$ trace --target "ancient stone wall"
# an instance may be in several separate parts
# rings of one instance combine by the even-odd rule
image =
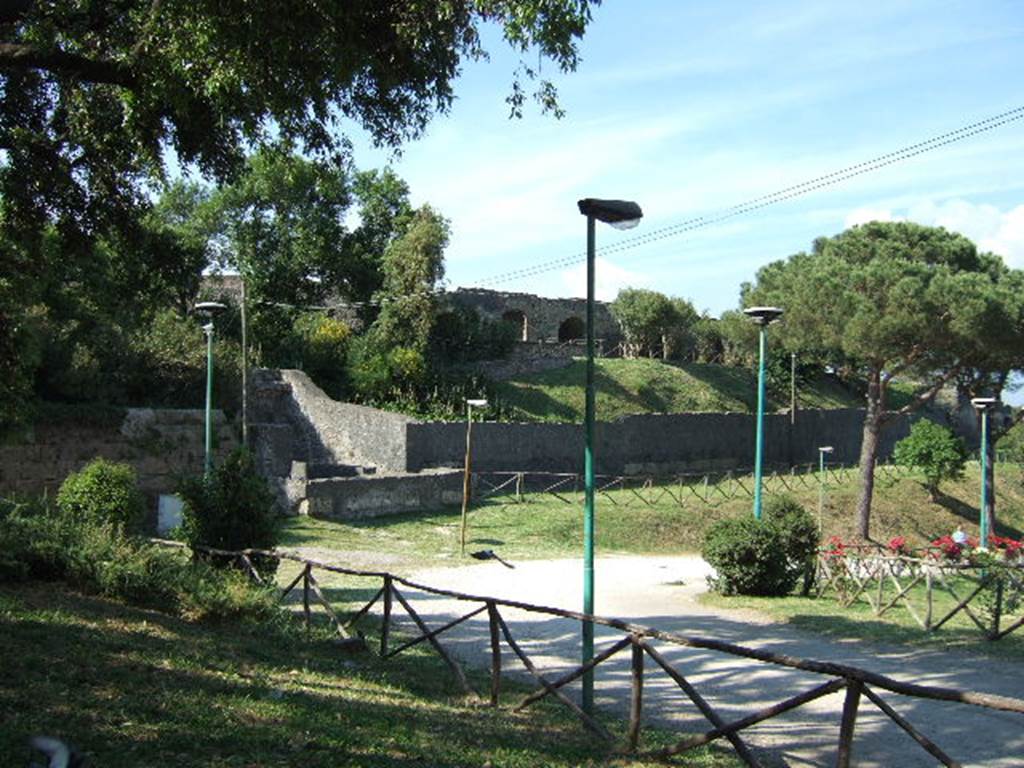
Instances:
[[[564,341],[582,337],[586,312],[586,299],[571,298],[553,299],[536,296],[531,294],[460,288],[446,295],[451,302],[476,309],[481,316],[491,319],[522,323],[520,339],[524,341]],[[615,346],[621,339],[621,332],[606,302],[595,302],[594,309],[595,337],[603,340],[605,349]]]
[[[0,491],[7,494],[28,495],[46,494],[52,497],[68,474],[79,470],[95,457],[131,464],[137,472],[140,488],[147,497],[154,515],[158,494],[174,492],[180,475],[202,473],[204,458],[204,412],[200,410],[181,410],[127,409],[123,421],[105,426],[69,422],[37,424],[0,447]],[[216,457],[223,458],[239,444],[236,431],[219,410],[213,413]]]

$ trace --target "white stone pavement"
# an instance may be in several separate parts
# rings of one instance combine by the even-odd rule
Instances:
[[[910,648],[828,639],[773,623],[758,615],[710,609],[696,602],[695,596],[706,589],[707,566],[699,557],[603,557],[596,562],[596,613],[667,631],[706,637],[803,658],[848,664],[910,682],[1024,698],[1024,663],[993,660],[955,650]],[[880,691],[887,702],[955,759],[967,765],[1007,768],[1024,765],[1024,715],[987,710],[965,704],[912,699]],[[824,677],[714,652],[655,643],[657,647],[729,721],[823,683]],[[579,560],[519,562],[513,570],[492,561],[468,567],[425,570],[413,574],[412,581],[469,593],[575,610],[581,607],[582,568]],[[843,697],[839,691],[744,732],[747,740],[769,765],[824,766],[833,764]],[[579,655],[579,623],[515,610],[501,609],[515,639],[550,678],[575,666]],[[853,760],[856,766],[933,766],[939,763],[862,697]],[[697,733],[710,727],[676,685],[648,658],[645,665],[644,721]],[[627,649],[597,669],[596,698],[598,706],[628,718],[630,655]],[[489,637],[486,613],[443,635],[441,641],[468,664],[486,667],[489,663]],[[403,589],[425,621],[434,628],[471,610],[466,603]],[[596,633],[596,651],[621,638],[621,633],[598,626]],[[523,670],[517,659],[503,646],[503,669]]]

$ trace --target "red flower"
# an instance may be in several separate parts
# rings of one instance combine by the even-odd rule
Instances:
[[[895,554],[907,554],[906,540],[905,536],[895,536],[888,543],[888,549]]]

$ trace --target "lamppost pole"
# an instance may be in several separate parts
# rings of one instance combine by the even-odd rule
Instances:
[[[989,523],[989,506],[990,490],[988,486],[988,474],[987,470],[988,456],[988,412],[999,402],[996,398],[986,397],[972,398],[972,405],[980,412],[981,420],[980,464],[981,480],[979,531],[979,547],[987,550],[990,536]]]
[[[584,573],[583,592],[583,613],[589,615],[594,614],[594,546],[595,524],[594,515],[595,475],[593,449],[593,438],[595,413],[594,372],[594,345],[593,308],[595,281],[595,257],[596,223],[593,215],[587,215],[587,291],[586,314],[585,421],[584,468],[584,516],[583,535],[584,539],[583,558]],[[593,658],[594,636],[594,624],[586,620],[582,627],[582,658],[584,664]],[[593,674],[591,669],[584,676],[582,682],[582,699],[584,710],[589,713],[593,710]]]
[[[822,446],[818,448],[819,456],[819,492],[818,515],[818,531],[820,539],[823,528],[823,513],[826,482],[825,467],[825,455],[833,452],[834,448],[831,446]]]
[[[213,467],[212,403],[213,383],[213,347],[214,325],[213,319],[216,314],[226,309],[225,305],[218,302],[200,302],[194,308],[200,315],[204,315],[209,319],[203,326],[207,341],[207,367],[204,430],[204,474],[209,475]]]
[[[467,513],[470,496],[471,474],[472,416],[472,410],[474,406],[480,408],[487,407],[487,399],[467,399],[467,416],[466,449],[464,465],[464,475],[460,540],[462,554],[465,550],[467,523]]]
[[[783,310],[776,307],[753,307],[743,311],[759,326],[759,354],[757,407],[755,449],[755,471],[753,512],[756,520],[761,520],[762,504],[762,478],[764,442],[765,369],[767,326],[782,315]]]
[[[595,466],[593,448],[595,409],[594,376],[594,317],[596,221],[600,220],[617,228],[630,228],[637,225],[643,213],[635,202],[587,198],[578,202],[579,212],[587,217],[587,291],[586,314],[586,354],[584,436],[584,535],[583,550],[584,572],[583,595],[583,613],[591,616],[594,612]],[[586,664],[593,658],[594,638],[593,622],[584,621],[582,626],[581,647],[582,664]],[[593,711],[594,689],[593,669],[584,673],[582,680],[582,703],[584,711],[589,714]]]

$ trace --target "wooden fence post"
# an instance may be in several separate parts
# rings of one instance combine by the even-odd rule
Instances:
[[[311,565],[306,564],[303,573],[303,602],[305,629],[308,636],[311,622],[310,595],[310,583],[309,579],[310,575]]]
[[[524,474],[523,472],[518,472],[516,475],[515,494],[517,503],[521,503],[523,500],[523,492],[522,494]]]
[[[384,576],[383,597],[383,613],[380,643],[380,654],[383,658],[387,653],[392,607],[393,590],[392,583],[392,576],[389,574]]]
[[[491,650],[491,705],[496,708],[499,703],[501,676],[501,666],[500,631],[497,608],[493,600],[488,600],[487,605],[489,623]]]
[[[863,684],[860,680],[848,679],[840,730],[840,736],[836,759],[836,768],[847,768],[851,765],[852,743],[855,731],[856,720]]]
[[[644,651],[641,636],[635,634],[631,636],[632,664],[632,680],[630,718],[628,730],[628,748],[630,752],[635,752],[638,745],[641,723],[643,688],[644,660]]]

